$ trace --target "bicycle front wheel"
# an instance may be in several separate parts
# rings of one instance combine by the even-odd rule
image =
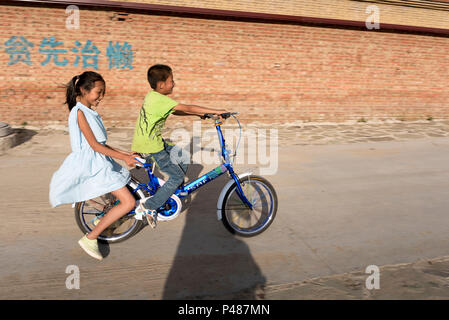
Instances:
[[[107,194],[90,200],[76,203],[75,208],[75,219],[80,229],[85,233],[90,233],[103,216],[116,205],[120,202],[110,193]],[[111,243],[116,243],[121,242],[131,237],[144,227],[143,221],[134,219],[134,214],[128,213],[113,223],[101,233],[98,239]],[[137,193],[134,193],[134,197],[138,200],[142,197]],[[127,184],[127,188],[132,192],[132,188]]]
[[[251,175],[241,179],[240,183],[243,193],[252,205],[252,209],[247,206],[241,199],[237,192],[237,184],[235,183],[230,187],[225,196],[222,203],[222,221],[224,225],[231,233],[246,237],[251,237],[259,234],[266,230],[272,223],[276,215],[278,204],[277,196],[273,187],[266,179],[259,176]]]

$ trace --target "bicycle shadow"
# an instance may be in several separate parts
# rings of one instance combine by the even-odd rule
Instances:
[[[188,209],[184,211],[185,219],[185,225],[178,246],[176,254],[165,284],[162,299],[246,299],[251,300],[264,298],[264,288],[266,279],[251,254],[249,247],[245,242],[229,233],[217,218],[217,200],[222,189],[228,181],[228,175],[225,174],[215,180],[208,183],[192,194],[188,204]],[[199,164],[190,164],[187,174],[189,181],[197,178],[200,174],[204,167]]]

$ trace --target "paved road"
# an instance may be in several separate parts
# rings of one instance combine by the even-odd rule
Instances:
[[[290,283],[347,272],[364,272],[366,266],[405,263],[447,255],[449,244],[449,219],[447,215],[449,204],[449,137],[430,137],[400,141],[360,142],[348,144],[300,145],[279,145],[279,172],[269,178],[277,189],[280,204],[277,218],[268,231],[255,238],[243,239],[232,237],[216,219],[215,208],[218,193],[225,181],[218,180],[200,190],[191,200],[189,208],[175,221],[160,224],[154,231],[148,227],[127,242],[101,247],[107,258],[100,262],[89,257],[79,248],[77,241],[82,235],[76,225],[70,205],[52,209],[48,202],[48,185],[51,176],[69,152],[68,136],[59,131],[44,130],[35,132],[28,130],[23,138],[27,141],[0,156],[1,195],[0,212],[3,222],[0,227],[0,299],[170,299],[223,297],[238,292],[246,298],[264,298],[264,291]],[[80,289],[66,289],[66,267],[76,265],[80,271]],[[129,134],[126,130],[108,138],[111,145],[129,143]],[[213,167],[193,164],[188,175],[193,177]]]

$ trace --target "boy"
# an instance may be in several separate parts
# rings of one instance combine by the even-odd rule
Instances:
[[[167,96],[172,93],[175,84],[173,80],[173,73],[169,66],[157,64],[149,68],[147,74],[148,80],[152,89],[146,96],[137,121],[131,149],[135,152],[143,154],[148,161],[151,157],[155,160],[161,171],[168,174],[169,178],[161,188],[159,188],[155,195],[145,202],[140,204],[137,210],[142,210],[152,228],[156,228],[157,216],[156,209],[163,205],[184,181],[184,177],[187,170],[187,164],[183,163],[173,162],[170,157],[173,146],[167,144],[161,136],[161,132],[167,118],[170,114],[179,115],[195,115],[201,117],[206,113],[217,114],[226,113],[226,110],[220,110],[191,105],[180,104]]]

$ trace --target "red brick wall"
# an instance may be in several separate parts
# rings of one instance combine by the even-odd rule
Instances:
[[[367,18],[370,14],[366,14],[367,7],[374,5],[379,9],[379,16],[381,24],[392,24],[407,25],[445,29],[449,28],[448,4],[440,1],[400,0],[284,0],[206,0],[114,0],[111,2],[117,2],[142,3],[156,5],[165,5],[237,11],[252,12],[322,18],[348,20],[365,22]]]
[[[113,20],[114,11],[80,7],[80,30],[67,30],[65,8],[1,5],[0,11],[0,121],[16,124],[26,123],[31,124],[59,121],[65,123],[68,113],[64,100],[64,90],[57,87],[83,71],[82,66],[73,66],[76,54],[70,51],[75,45],[75,41],[85,42],[90,39],[100,51],[97,71],[106,79],[107,93],[98,110],[108,126],[114,123],[133,127],[143,99],[149,88],[146,78],[147,67],[155,63],[167,63],[174,69],[176,86],[172,97],[180,102],[227,109],[241,112],[241,119],[245,121],[279,122],[308,121],[338,121],[366,119],[404,119],[449,118],[447,103],[449,95],[445,87],[449,58],[447,54],[449,39],[441,37],[328,28],[296,25],[217,20],[144,14],[130,11],[127,21]],[[133,52],[133,69],[109,69],[106,51],[109,41],[131,44]],[[22,36],[35,45],[29,49],[32,66],[20,62],[8,66],[11,59],[5,44],[13,36]],[[52,62],[42,67],[46,54],[39,52],[41,41],[51,35],[64,44],[56,48],[69,50],[66,54],[60,54],[60,60],[67,58],[67,66],[57,66]]]

